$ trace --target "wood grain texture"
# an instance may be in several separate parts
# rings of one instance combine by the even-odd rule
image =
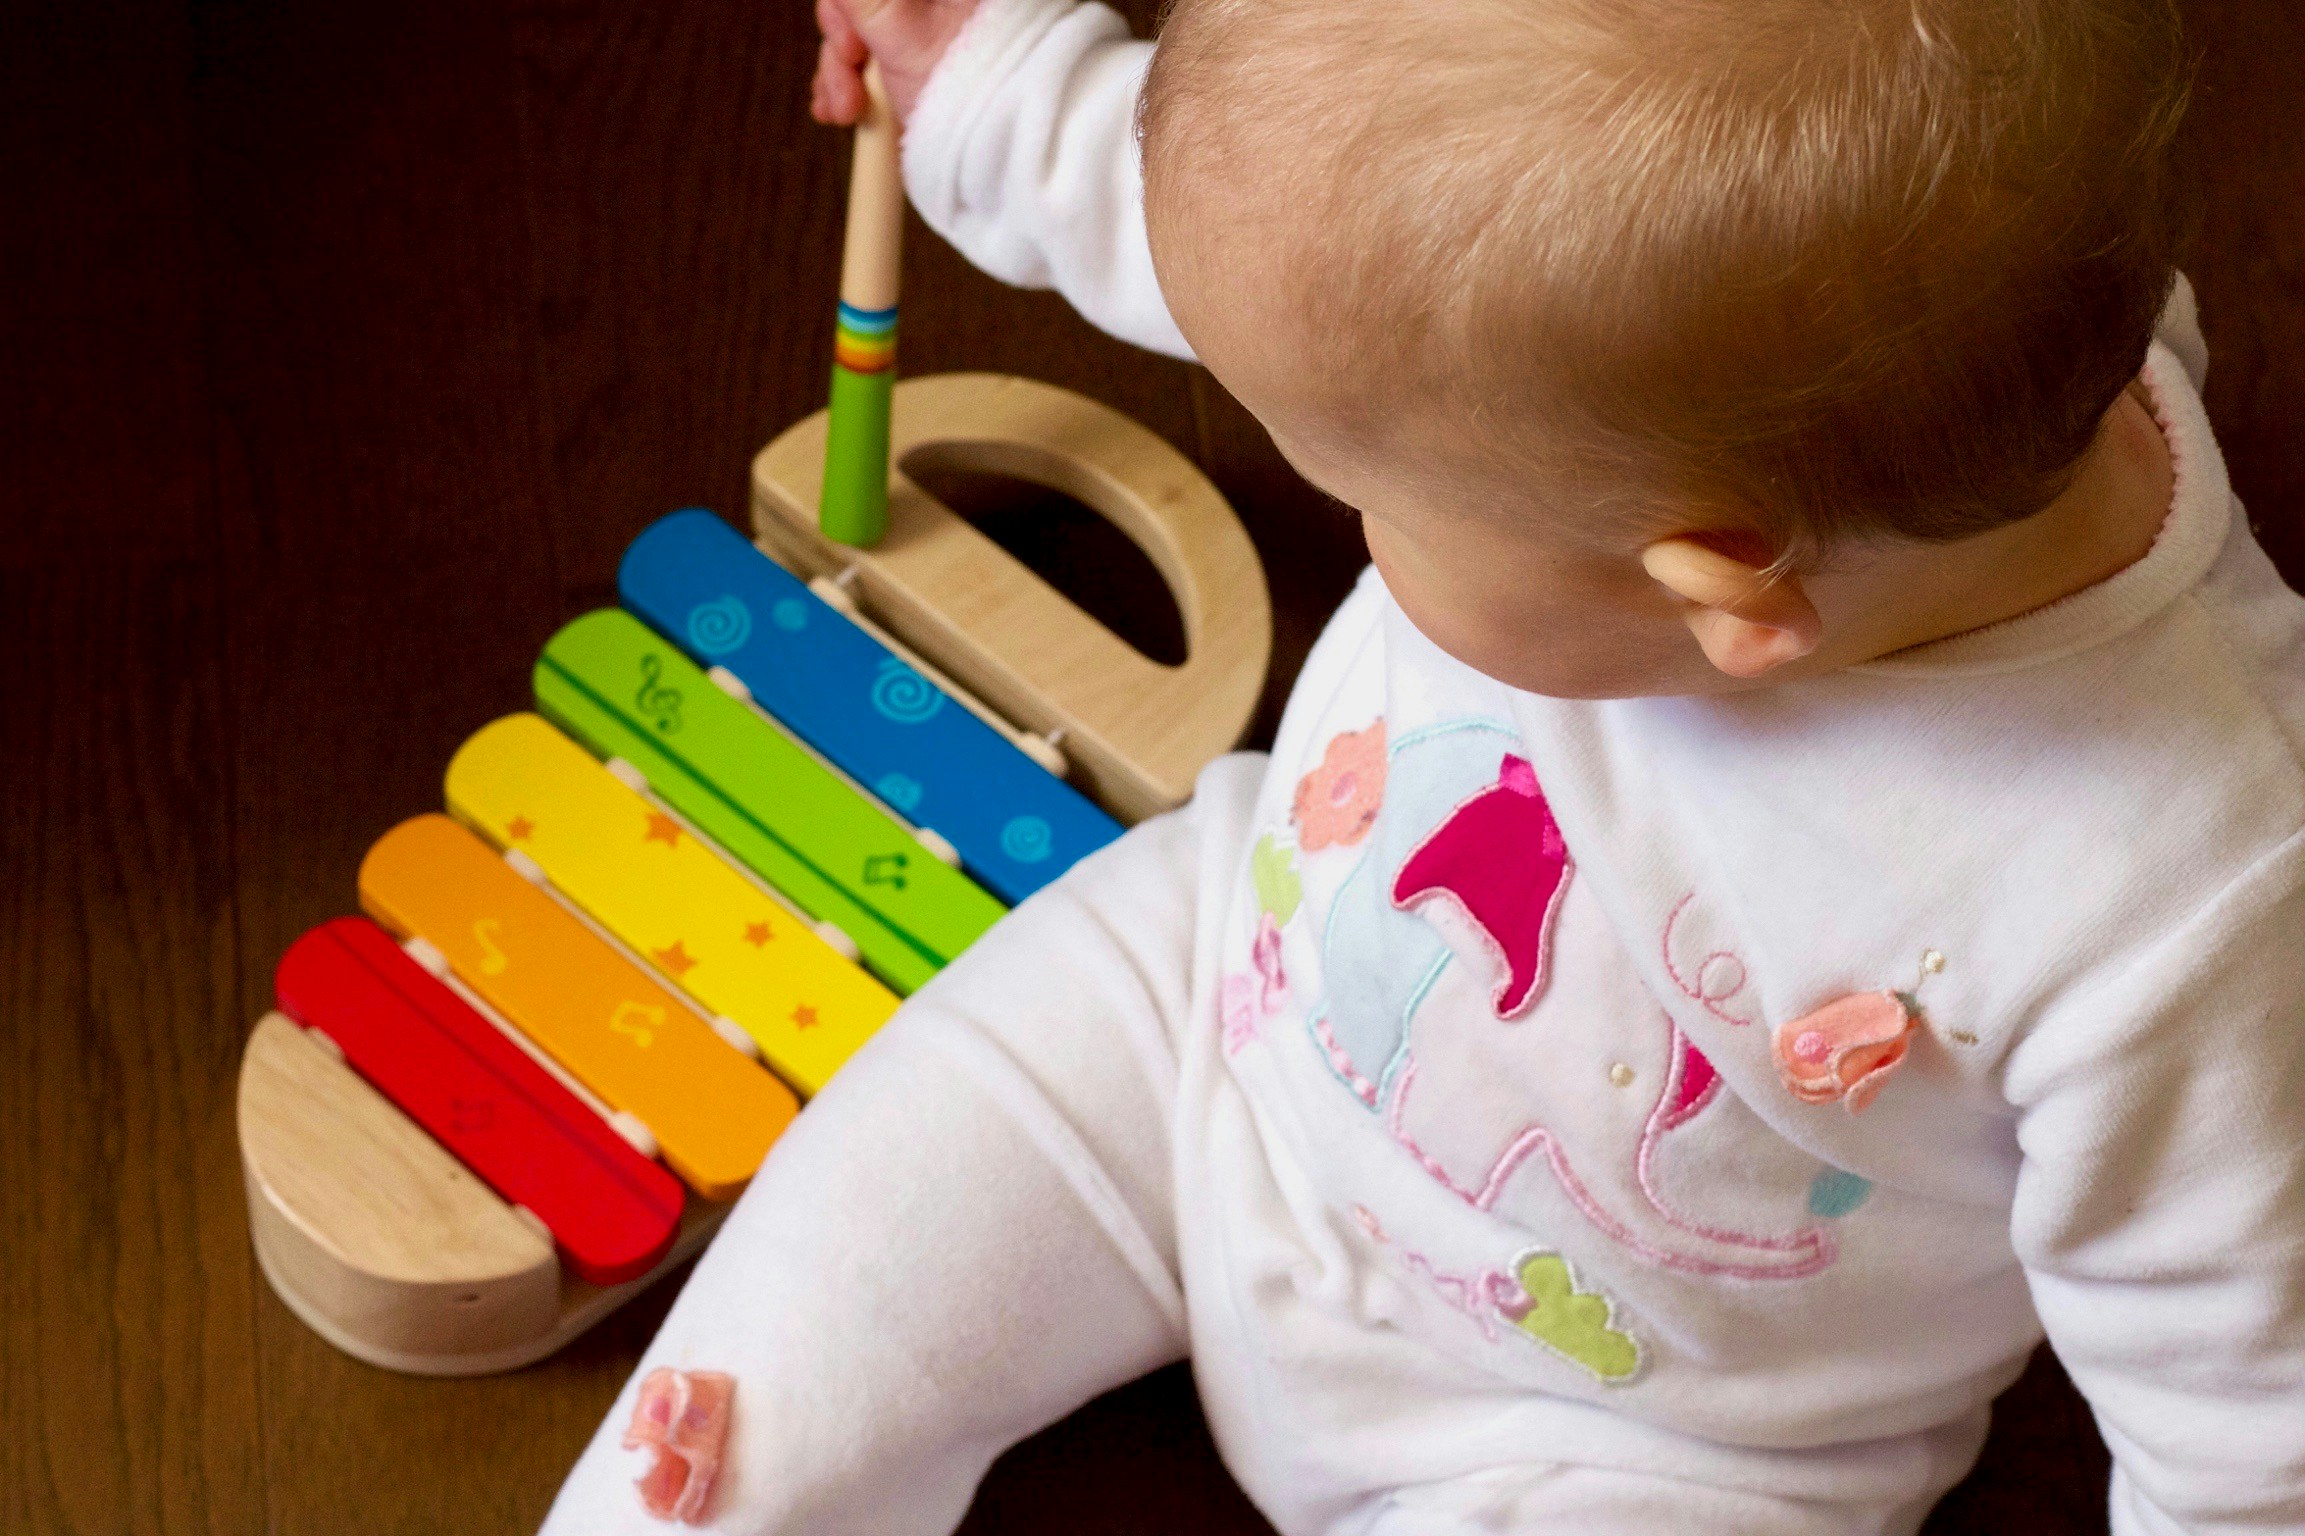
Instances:
[[[236,1119],[246,1168],[249,1226],[260,1269],[278,1297],[311,1329],[349,1354],[399,1372],[454,1377],[511,1370],[551,1354],[703,1249],[729,1208],[689,1201],[667,1254],[646,1274],[610,1286],[592,1285],[562,1265],[542,1221],[504,1201],[309,1031],[277,1011],[260,1018],[249,1038],[239,1082]]]
[[[30,1534],[530,1531],[670,1300],[660,1288],[538,1368],[463,1383],[396,1378],[340,1356],[288,1315],[253,1272],[231,1124],[234,1067],[278,955],[304,926],[349,910],[357,856],[385,826],[438,803],[440,770],[470,729],[527,701],[526,669],[557,622],[610,599],[616,554],[653,517],[685,503],[741,514],[751,452],[823,402],[847,138],[805,122],[808,7],[621,0],[306,5],[27,0],[0,8],[0,280],[0,652],[13,706],[0,738],[0,1157],[0,1531]],[[2305,361],[2305,134],[2294,78],[2305,12],[2281,0],[2185,0],[2203,62],[2190,148],[2204,204],[2192,269],[2215,353],[2208,396],[2238,485],[2293,580],[2305,575],[2305,440],[2290,423]],[[1275,664],[1264,727],[1315,632],[1362,562],[1350,520],[1297,482],[1241,409],[1198,372],[1094,336],[1053,297],[1003,291],[914,225],[905,250],[905,370],[1022,372],[1112,403],[1190,453],[1243,514],[1275,596]],[[1172,1370],[1108,1398],[1003,1458],[980,1497],[970,1531],[1257,1531]],[[2103,1452],[2064,1379],[2044,1360],[2008,1397],[1982,1466],[1930,1523],[1936,1534],[2102,1532]]]
[[[312,1249],[308,1278],[328,1267],[416,1287],[471,1283],[480,1291],[497,1283],[521,1294],[507,1305],[540,1330],[550,1322],[560,1279],[549,1234],[516,1217],[511,1207],[331,1050],[276,1011],[257,1021],[244,1055],[236,1113],[252,1200],[276,1212],[282,1235]]]
[[[222,571],[208,463],[213,440],[201,364],[197,201],[188,168],[186,19],[125,4],[27,3],[0,10],[0,162],[8,187],[0,236],[0,462],[0,662],[10,681],[0,738],[0,1134],[0,1531],[38,1533],[179,1532],[221,1536],[263,1527],[263,1414],[245,1215],[232,1195],[231,1087],[241,1034],[232,944],[236,900],[226,759]]]

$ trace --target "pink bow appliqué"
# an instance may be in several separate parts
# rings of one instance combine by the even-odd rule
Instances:
[[[731,1375],[710,1371],[685,1371],[662,1366],[650,1372],[641,1384],[631,1423],[621,1441],[626,1449],[647,1448],[653,1452],[652,1464],[637,1483],[645,1509],[656,1519],[698,1526],[705,1522],[722,1462],[736,1382]]]

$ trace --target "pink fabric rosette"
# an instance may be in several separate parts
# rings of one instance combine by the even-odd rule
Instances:
[[[1879,1093],[1889,1075],[1903,1063],[1919,1019],[1917,1010],[1905,994],[1883,991],[1847,995],[1780,1026],[1773,1037],[1774,1059],[1788,1091],[1805,1103],[1843,1103],[1852,1114],[1863,1111]]]

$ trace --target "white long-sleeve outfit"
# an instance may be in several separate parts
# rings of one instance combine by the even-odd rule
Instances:
[[[1221,760],[1187,809],[1138,829],[1017,911],[904,1008],[786,1135],[690,1283],[644,1362],[732,1371],[740,1387],[718,1529],[752,1532],[939,1532],[952,1527],[993,1455],[1096,1392],[1188,1352],[1227,1464],[1282,1532],[1909,1532],[1974,1458],[1990,1403],[2046,1329],[2116,1454],[2111,1523],[2120,1536],[2305,1530],[2305,613],[2252,540],[2198,399],[2201,343],[2182,289],[2144,374],[2177,466],[2173,510],[2148,557],[2101,585],[2019,619],[1830,676],[1724,699],[1555,700],[1511,691],[1439,653],[1366,577],[1306,663],[1270,757]],[[1058,286],[1108,328],[1181,352],[1145,257],[1130,118],[1146,55],[1107,10],[1055,0],[988,0],[924,95],[908,136],[907,177],[928,218],[1001,277]],[[630,1388],[555,1506],[551,1536],[647,1530],[617,1438]],[[1850,1096],[1830,1057],[1852,1023],[1887,1072]]]

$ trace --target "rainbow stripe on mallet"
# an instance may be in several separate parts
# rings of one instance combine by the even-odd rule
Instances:
[[[829,539],[860,548],[877,544],[887,531],[889,460],[904,200],[897,125],[876,65],[868,65],[865,75],[867,108],[856,129],[829,406],[825,467],[819,506],[819,527]]]
[[[867,374],[892,371],[894,367],[898,310],[893,306],[875,311],[860,310],[843,301],[838,307],[835,349],[835,359],[838,366],[854,373]]]

